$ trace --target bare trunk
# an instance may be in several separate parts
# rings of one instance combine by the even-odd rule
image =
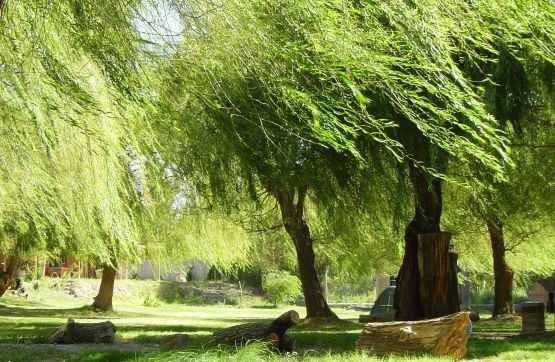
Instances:
[[[7,0],[0,0],[0,21],[2,20],[3,16],[4,9],[6,4]]]
[[[0,297],[3,296],[6,291],[11,287],[15,274],[18,269],[20,261],[18,257],[14,256],[8,257],[6,255],[5,260],[7,260],[6,264],[5,271],[0,271]]]
[[[417,167],[413,162],[408,161],[409,176],[414,188],[415,200],[415,213],[405,232],[405,255],[397,279],[397,285],[394,302],[396,320],[414,320],[439,317],[460,311],[456,273],[456,256],[449,252],[449,237],[440,231],[440,223],[442,208],[441,180],[428,174],[425,170]],[[424,156],[430,158],[429,154]]]
[[[116,271],[115,265],[113,266],[106,265],[103,269],[101,283],[99,289],[98,295],[94,299],[92,306],[93,310],[98,311],[109,311],[113,310],[112,304],[114,283],[116,275]]]
[[[494,316],[505,314],[515,315],[512,286],[513,278],[513,271],[507,264],[505,258],[505,253],[506,251],[503,234],[502,224],[497,218],[492,218],[487,221],[487,226],[491,242],[493,257],[494,274],[495,284],[495,291],[493,317]]]
[[[313,248],[313,242],[309,228],[306,222],[304,206],[307,186],[299,187],[296,192],[297,196],[296,204],[294,201],[295,192],[290,192],[283,189],[277,188],[268,183],[266,186],[267,191],[274,196],[279,204],[282,217],[282,221],[287,232],[290,236],[295,246],[302,287],[306,305],[307,314],[307,318],[316,317],[337,318],[336,314],[331,310],[325,299],[317,274],[315,266],[315,254]]]

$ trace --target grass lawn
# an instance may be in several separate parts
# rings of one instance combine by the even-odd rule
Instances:
[[[298,352],[297,356],[280,356],[272,354],[256,343],[240,349],[210,347],[206,345],[210,335],[217,329],[241,323],[269,321],[288,309],[296,309],[302,317],[305,310],[301,307],[271,308],[264,306],[241,307],[224,305],[208,306],[190,306],[179,304],[164,304],[154,307],[142,306],[142,300],[135,302],[129,299],[116,298],[114,305],[116,312],[101,314],[91,312],[84,306],[84,302],[60,293],[45,292],[33,295],[29,300],[7,295],[0,299],[0,361],[181,361],[196,360],[203,361],[224,360],[249,361],[258,360],[357,361],[380,360],[369,355],[354,352],[355,341],[363,326],[357,322],[358,311],[335,310],[345,322],[335,326],[322,325],[316,326],[297,326],[289,330],[288,334],[296,338]],[[522,337],[507,339],[495,339],[473,336],[468,343],[467,358],[471,360],[522,360],[555,361],[555,337]],[[53,347],[36,345],[45,341],[54,328],[65,323],[70,316],[79,322],[87,322],[110,319],[117,326],[116,341],[135,348],[129,349],[92,345],[85,348],[62,350]],[[191,337],[189,349],[179,352],[158,352],[158,344],[162,336],[175,333],[188,333]],[[504,323],[483,321],[473,324],[473,330],[484,332],[503,332],[520,330],[520,323]],[[413,361],[415,357],[384,359],[394,361]],[[448,360],[422,357],[418,361]],[[553,316],[547,322],[549,327],[553,329]]]

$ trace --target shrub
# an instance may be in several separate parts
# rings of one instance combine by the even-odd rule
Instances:
[[[270,295],[275,307],[276,306],[284,303],[293,302],[301,293],[301,283],[298,278],[285,271],[274,270],[266,274],[263,279],[262,285],[265,292]]]
[[[226,295],[224,298],[225,305],[226,304],[235,306],[240,304],[240,301],[238,297],[234,295]]]
[[[186,305],[203,305],[205,300],[204,301],[204,297],[200,295],[190,295],[183,297],[183,298],[181,302]]]
[[[161,302],[157,294],[153,291],[148,291],[143,294],[145,295],[143,303],[144,306],[155,307],[160,306]]]

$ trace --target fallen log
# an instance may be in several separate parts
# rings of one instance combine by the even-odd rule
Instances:
[[[78,323],[69,317],[67,324],[57,328],[49,338],[48,343],[53,344],[63,344],[86,343],[114,343],[116,329],[114,325],[111,321],[107,321],[98,323]]]
[[[300,322],[299,314],[295,310],[290,310],[280,316],[271,323],[250,323],[242,324],[222,329],[214,332],[209,342],[216,345],[219,344],[230,345],[234,346],[243,345],[250,341],[262,341],[266,343],[271,347],[281,352],[292,352],[295,344],[293,339],[284,335],[288,328]]]
[[[404,321],[381,323],[370,323],[365,326],[356,343],[356,350],[368,350],[372,353],[379,356],[398,355],[409,355],[428,354],[436,356],[450,356],[456,359],[462,359],[466,352],[466,345],[470,330],[470,320],[468,312],[460,312],[443,317],[418,321]]]

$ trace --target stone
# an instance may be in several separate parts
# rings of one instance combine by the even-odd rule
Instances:
[[[160,343],[160,350],[164,351],[180,349],[184,349],[187,347],[190,337],[189,335],[185,334],[174,334],[163,337]]]

